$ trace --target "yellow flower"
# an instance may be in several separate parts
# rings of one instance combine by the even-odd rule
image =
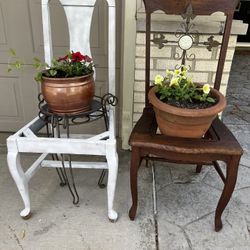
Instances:
[[[174,71],[175,75],[178,75],[182,72],[178,69]]]
[[[166,71],[166,75],[173,75],[175,73],[172,71],[167,69]]]
[[[208,84],[204,84],[202,90],[203,88],[203,92],[206,94],[209,94],[210,90],[210,85]]]
[[[188,72],[188,67],[184,65],[181,65],[181,72],[185,74],[186,73]]]
[[[169,85],[170,87],[174,85],[179,85],[178,80],[180,79],[178,78],[174,78],[174,76],[171,80]]]
[[[156,75],[155,78],[155,84],[162,84],[162,83],[164,79],[164,77],[160,75]]]

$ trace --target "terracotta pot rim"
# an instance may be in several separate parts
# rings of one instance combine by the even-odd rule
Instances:
[[[149,101],[152,105],[157,107],[159,110],[166,111],[169,113],[173,114],[177,114],[182,116],[191,117],[200,117],[212,115],[216,114],[220,112],[225,108],[227,103],[225,98],[218,90],[211,88],[211,93],[219,99],[218,103],[211,107],[203,109],[195,109],[179,108],[165,103],[161,101],[156,97],[155,92],[157,86],[153,86],[149,91],[148,95]]]
[[[74,80],[72,81],[80,80],[91,77],[93,76],[94,72],[91,73],[86,75],[71,77],[64,77],[58,78],[52,77],[42,76],[42,79],[44,79],[48,81],[70,81]]]

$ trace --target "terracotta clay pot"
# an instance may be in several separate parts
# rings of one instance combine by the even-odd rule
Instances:
[[[95,90],[94,83],[93,74],[88,74],[90,75],[68,78],[52,78],[43,76],[41,86],[42,93],[45,100],[48,105],[50,111],[59,114],[75,114],[89,110],[91,105]]]
[[[223,111],[226,106],[226,100],[224,96],[218,91],[214,89],[211,89],[211,94],[219,100],[214,106],[208,108],[202,109],[188,109],[175,107],[167,104],[159,100],[155,94],[156,86],[151,88],[148,95],[149,101],[153,106],[156,116],[157,123],[160,130],[162,134],[170,136],[189,138],[201,138],[206,132],[209,128],[213,120],[219,112]]]

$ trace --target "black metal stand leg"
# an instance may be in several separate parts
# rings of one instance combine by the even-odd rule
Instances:
[[[60,180],[60,186],[62,187],[66,185],[66,181],[65,177],[61,168],[56,168],[57,173]],[[52,118],[51,123],[51,134],[50,131],[49,132],[48,120],[46,123],[46,127],[47,137],[50,137],[50,134],[54,137],[54,129],[53,125],[54,121],[54,118]],[[57,155],[55,154],[50,155],[52,156],[52,160],[55,160],[59,161],[59,159]]]
[[[60,180],[60,186],[62,187],[66,185],[65,175],[64,177],[62,170],[58,168],[56,168],[56,170]],[[52,156],[53,161],[54,159],[53,158],[55,157]]]
[[[75,205],[79,203],[79,196],[76,189],[73,173],[71,157],[72,156],[68,155],[68,159],[69,167],[70,177],[71,183],[69,182],[69,180],[66,169],[65,164],[65,156],[61,153],[61,158],[62,168],[58,169],[57,168],[57,172],[61,182],[60,185],[62,186],[67,185],[71,194],[73,198],[73,204],[75,204]],[[52,135],[54,138],[56,133],[58,139],[61,137],[60,126],[60,122],[59,118],[52,115],[51,119],[52,131]],[[67,138],[69,138],[69,126],[68,117],[65,116],[63,121],[64,121],[63,127],[66,129],[67,133]],[[57,154],[53,155],[52,154],[52,159],[60,160]],[[72,189],[71,184],[72,183],[73,188]]]
[[[73,204],[78,204],[79,202],[79,197],[75,184],[73,172],[72,165],[71,155],[68,155],[69,169],[71,180],[73,188],[73,192],[72,191],[69,184],[69,187],[70,191],[73,197]],[[63,118],[65,119],[65,126],[67,133],[67,138],[71,137],[70,136],[69,133],[70,135],[69,128],[69,124],[68,117]],[[73,193],[74,192],[74,195]]]
[[[64,174],[66,178],[66,183],[73,198],[73,204],[75,204],[75,205],[79,203],[79,196],[76,189],[72,172],[71,170],[70,172],[71,176],[71,180],[73,180],[72,182],[73,184],[73,191],[70,184],[68,178],[66,170],[65,165],[64,155],[62,155],[62,165]],[[69,165],[69,167],[72,171],[71,161],[71,159],[68,159]]]
[[[107,172],[107,170],[105,169],[103,169],[99,179],[98,182],[98,186],[101,188],[105,188],[106,186],[107,185],[103,183],[104,178]]]
[[[113,106],[117,105],[118,101],[117,97],[109,93],[108,93],[101,97],[96,96],[92,101],[91,105],[91,109],[83,112],[77,113],[70,113],[66,115],[60,114],[55,113],[50,110],[48,106],[40,93],[38,97],[39,101],[39,106],[38,104],[40,110],[39,115],[41,119],[45,119],[46,122],[47,134],[48,137],[55,137],[60,138],[60,127],[62,126],[67,132],[67,138],[71,137],[70,136],[70,130],[69,132],[70,125],[76,125],[85,124],[103,118],[105,126],[107,132],[109,128],[109,119],[107,107]],[[53,160],[61,161],[62,167],[56,168],[57,173],[60,180],[60,186],[64,186],[67,185],[71,194],[73,198],[73,204],[77,204],[79,201],[79,196],[75,184],[72,165],[71,155],[67,155],[67,163],[65,159],[66,155],[60,154],[51,154]],[[101,188],[105,188],[107,183],[103,184],[108,169],[104,169],[101,174],[98,181],[98,186]],[[108,138],[103,138],[104,141]],[[70,170],[66,170],[67,167]],[[68,176],[67,171],[70,175]],[[51,124],[51,126],[48,125]]]

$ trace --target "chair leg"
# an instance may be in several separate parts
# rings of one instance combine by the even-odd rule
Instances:
[[[231,158],[230,162],[227,163],[227,170],[226,179],[223,191],[217,206],[215,214],[215,231],[217,232],[221,230],[223,225],[222,226],[221,216],[231,197],[234,190],[237,178],[238,168],[240,160],[240,156],[236,156]]]
[[[107,148],[107,153],[108,173],[107,189],[108,203],[108,217],[111,222],[116,222],[118,218],[118,213],[113,209],[113,205],[115,193],[117,177],[118,169],[118,156],[116,150],[116,146],[111,145],[111,146]]]
[[[129,214],[130,220],[134,220],[136,214],[138,202],[138,189],[137,182],[138,172],[140,165],[141,161],[140,157],[139,152],[138,150],[132,148],[131,158],[130,177],[130,183],[132,199],[132,205],[129,211]]]
[[[21,166],[20,160],[20,156],[18,152],[9,152],[7,157],[8,161],[9,170],[16,184],[20,194],[23,200],[25,208],[21,211],[20,216],[24,219],[29,219],[31,216],[30,201],[28,187],[28,181],[25,175]]]
[[[200,173],[202,169],[202,165],[197,165],[196,168],[196,173]]]

